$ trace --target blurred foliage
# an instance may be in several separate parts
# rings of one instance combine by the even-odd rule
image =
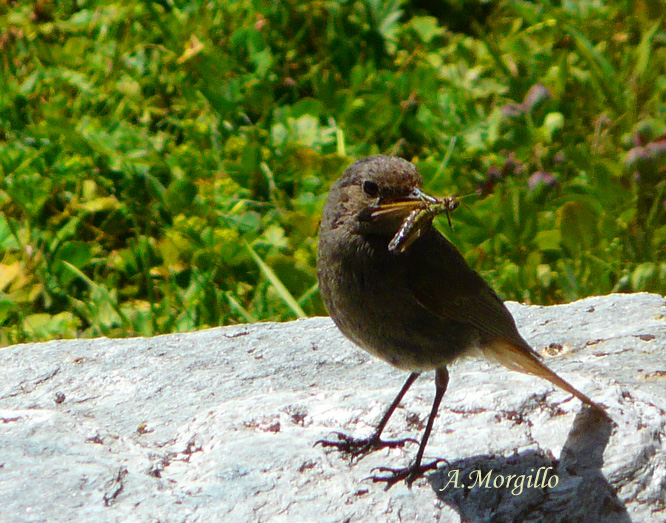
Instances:
[[[275,320],[326,313],[316,292],[316,231],[327,189],[353,159],[377,153],[397,154],[417,163],[428,190],[441,195],[474,193],[454,215],[454,229],[438,224],[504,298],[546,304],[612,292],[666,292],[666,11],[661,1],[449,1],[428,12],[426,2],[395,0],[181,1],[36,0],[0,2],[0,344],[59,337],[150,335],[236,322]]]

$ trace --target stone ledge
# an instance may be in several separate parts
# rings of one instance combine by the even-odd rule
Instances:
[[[388,491],[366,480],[374,466],[405,466],[416,452],[416,446],[374,453],[352,466],[341,455],[312,445],[336,430],[366,436],[407,376],[368,356],[343,338],[328,318],[315,318],[280,324],[243,325],[152,338],[67,340],[0,348],[0,493],[4,516],[13,521],[351,521],[565,521],[664,521],[666,515],[666,304],[662,296],[638,294],[595,297],[557,307],[509,305],[525,338],[544,354],[550,367],[607,408],[614,423],[602,420],[547,382],[471,358],[451,367],[451,379],[426,454],[449,462],[408,489],[401,484]],[[434,391],[431,375],[418,379],[388,427],[386,437],[420,437]],[[558,485],[527,485],[527,479],[551,466]],[[510,476],[525,476],[523,489],[491,485]],[[450,481],[457,476],[462,484],[478,474],[488,482],[469,489]]]

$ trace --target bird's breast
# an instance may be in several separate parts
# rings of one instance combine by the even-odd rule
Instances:
[[[388,252],[389,238],[381,237],[365,238],[356,234],[339,246],[326,245],[326,238],[319,238],[324,244],[325,256],[320,255],[318,269],[321,295],[332,318],[346,336],[367,351],[399,368],[412,371],[422,371],[440,367],[448,363],[463,352],[470,344],[471,333],[468,327],[439,317],[423,307],[412,294],[409,283],[410,273],[409,252],[399,255]]]

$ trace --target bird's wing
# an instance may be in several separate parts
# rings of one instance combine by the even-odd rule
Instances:
[[[438,316],[476,327],[487,341],[499,339],[510,343],[540,357],[520,335],[511,314],[492,288],[471,268],[453,245],[436,230],[432,230],[414,243],[405,255],[409,286],[416,300],[424,307]]]
[[[578,390],[539,361],[540,355],[534,351],[518,332],[514,319],[501,300],[493,290],[476,272],[471,269],[456,248],[433,228],[429,233],[415,242],[407,252],[405,257],[409,286],[414,296],[422,306],[440,317],[471,325],[479,330],[486,345],[481,347],[486,355],[513,370],[541,377],[577,397],[607,416],[603,407]]]

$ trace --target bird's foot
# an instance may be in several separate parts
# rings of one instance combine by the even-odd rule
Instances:
[[[449,463],[443,459],[438,459],[425,465],[414,462],[410,466],[403,468],[377,467],[372,471],[388,472],[388,475],[376,475],[365,479],[371,479],[375,483],[386,483],[385,490],[388,490],[398,482],[403,481],[410,489],[413,482],[424,475],[426,471],[436,470],[439,463],[443,461]]]
[[[352,459],[360,459],[368,453],[384,448],[402,448],[407,442],[419,443],[411,438],[407,438],[395,440],[381,440],[378,435],[373,435],[368,438],[356,438],[340,432],[335,432],[338,440],[318,440],[315,445],[320,444],[324,447],[333,447],[343,452],[351,455]]]

